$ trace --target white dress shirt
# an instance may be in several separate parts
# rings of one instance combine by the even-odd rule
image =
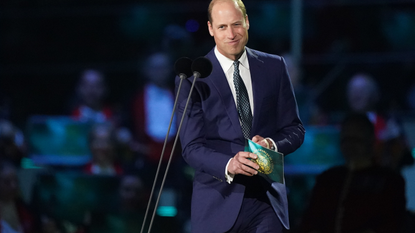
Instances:
[[[252,115],[254,116],[254,109],[252,83],[248,59],[246,53],[245,49],[238,61],[240,62],[239,69],[240,75],[246,87],[248,94],[251,110]],[[237,106],[236,92],[234,83],[233,78],[234,68],[234,64],[233,66],[234,61],[222,55],[218,50],[216,46],[214,50],[215,55],[219,62],[224,72],[230,88],[234,99],[235,105]],[[227,169],[232,157],[228,162],[225,168],[225,173],[226,181],[230,184],[233,180],[234,174],[229,174]],[[276,148],[275,142],[270,138],[269,138],[274,145],[274,148]]]
[[[249,68],[249,64],[248,59],[246,54],[246,50],[245,50],[239,60],[240,63],[239,68],[240,75],[246,87],[248,94],[251,110],[252,115],[254,115],[253,109],[254,111],[253,94],[252,87],[251,76]],[[237,105],[237,103],[235,87],[233,79],[234,69],[234,64],[233,66],[234,61],[226,57],[220,53],[217,49],[217,47],[215,47],[214,51],[217,58],[224,72],[234,98],[235,105]]]

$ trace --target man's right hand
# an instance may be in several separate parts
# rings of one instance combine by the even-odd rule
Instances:
[[[247,152],[238,152],[230,161],[228,167],[228,172],[231,174],[235,175],[240,174],[248,176],[252,176],[257,174],[258,173],[259,165],[250,159],[257,159],[257,155],[253,153]]]

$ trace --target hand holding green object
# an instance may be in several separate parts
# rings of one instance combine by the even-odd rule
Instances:
[[[284,155],[278,152],[270,150],[257,144],[250,140],[246,139],[245,148],[245,152],[250,152],[255,154],[259,157],[254,160],[259,166],[258,174],[274,182],[284,183]]]

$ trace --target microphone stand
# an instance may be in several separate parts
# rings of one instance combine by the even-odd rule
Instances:
[[[155,214],[155,211],[158,205],[161,195],[162,191],[169,168],[174,151],[175,147],[176,146],[180,131],[184,118],[185,117],[189,101],[197,78],[201,76],[199,72],[194,72],[194,78],[186,103],[182,117],[179,124],[172,149],[170,155],[167,165],[166,169],[161,185],[160,189],[153,212],[148,231],[148,233],[150,233]],[[182,79],[181,79],[178,90],[180,90],[181,82],[182,84]],[[177,102],[178,95],[177,93],[176,100]],[[173,109],[173,113],[175,112],[175,109]],[[164,151],[164,146],[163,149]],[[143,225],[144,227],[144,222]],[[172,115],[173,118],[173,114]]]
[[[173,120],[178,98],[183,80],[187,77],[183,73],[178,76],[180,77],[180,81],[177,94],[175,98],[173,109],[170,120],[168,128],[164,142],[161,154],[156,172],[153,184],[150,195],[145,214],[142,226],[140,233],[143,233],[149,209],[150,209],[151,202],[152,198],[155,188],[160,170],[161,165],[169,135],[171,127]],[[161,188],[154,208],[153,213],[149,227],[148,232],[150,232],[152,223],[153,221],[155,211],[157,207],[160,196],[164,183],[165,178],[168,171],[175,146],[176,142],[175,140],[166,169]]]

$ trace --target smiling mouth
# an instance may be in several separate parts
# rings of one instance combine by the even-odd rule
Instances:
[[[237,40],[228,42],[230,44],[235,44],[239,43],[239,40]]]

